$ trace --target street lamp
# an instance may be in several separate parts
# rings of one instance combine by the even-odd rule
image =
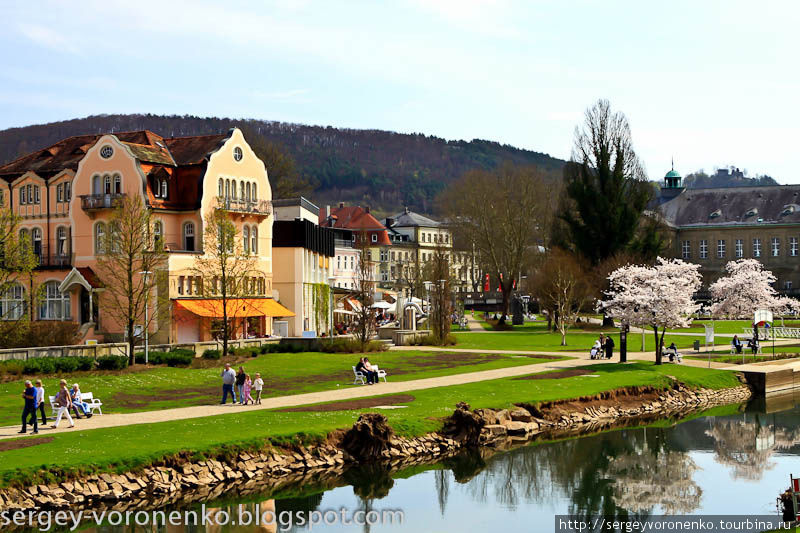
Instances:
[[[144,325],[145,347],[145,363],[147,366],[149,359],[149,346],[148,327],[149,319],[148,315],[149,309],[148,305],[149,303],[149,289],[145,299],[145,318]],[[143,275],[145,288],[147,288],[147,276],[153,273],[150,271],[142,271],[138,274]]]
[[[329,327],[329,337],[333,338],[333,330],[334,318],[333,314],[334,310],[334,300],[335,302],[334,293],[334,288],[336,280],[336,277],[332,276],[328,278],[329,290],[329,320],[330,318]]]

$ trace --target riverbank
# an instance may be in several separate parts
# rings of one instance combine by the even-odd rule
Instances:
[[[265,446],[259,449],[231,446],[209,453],[182,453],[127,472],[89,474],[62,481],[0,491],[0,509],[85,509],[102,508],[120,510],[159,508],[173,503],[212,500],[228,492],[253,490],[264,485],[278,487],[305,479],[311,480],[339,475],[352,465],[371,463],[393,470],[416,464],[435,462],[457,454],[464,449],[487,448],[502,449],[540,439],[554,439],[621,426],[637,425],[664,418],[683,417],[715,406],[746,401],[751,391],[744,385],[717,389],[691,388],[673,379],[670,386],[624,387],[575,398],[515,405],[496,409],[480,408],[472,410],[462,403],[437,431],[414,437],[397,435],[385,415],[363,412],[350,430],[330,432],[325,440],[305,445]]]

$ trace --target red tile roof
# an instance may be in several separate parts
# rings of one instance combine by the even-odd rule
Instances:
[[[76,267],[77,270],[90,285],[93,288],[101,288],[104,286],[97,276],[90,267]]]
[[[331,207],[330,212],[332,224],[329,224],[326,214],[327,210],[320,210],[319,221],[320,225],[336,228],[348,229],[354,232],[359,232],[364,231],[371,235],[376,233],[378,241],[372,244],[387,245],[391,244],[386,227],[379,221],[366,209],[359,206],[341,206],[339,207]]]

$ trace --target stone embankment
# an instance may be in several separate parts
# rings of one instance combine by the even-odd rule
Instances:
[[[441,432],[411,439],[395,436],[383,415],[367,413],[362,415],[350,430],[333,436],[324,444],[283,448],[271,448],[257,452],[242,451],[231,457],[194,461],[189,458],[174,457],[160,464],[124,474],[102,473],[58,483],[0,490],[0,510],[61,509],[89,509],[101,507],[120,511],[149,508],[161,508],[167,505],[212,501],[226,494],[264,493],[298,482],[307,485],[337,478],[349,467],[357,464],[376,463],[391,472],[410,465],[433,462],[455,455],[463,449],[481,446],[503,449],[535,439],[564,437],[658,418],[677,417],[692,411],[725,404],[742,402],[750,398],[752,392],[745,386],[718,391],[687,389],[677,383],[671,390],[663,391],[641,389],[614,391],[593,397],[534,406],[521,405],[512,409],[471,409],[465,404],[460,404]]]

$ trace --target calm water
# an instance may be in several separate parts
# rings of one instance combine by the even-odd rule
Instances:
[[[535,444],[482,459],[477,453],[390,477],[380,470],[347,473],[348,485],[290,499],[248,500],[249,509],[259,502],[263,509],[273,506],[277,512],[289,510],[399,509],[405,512],[403,525],[378,525],[358,527],[351,525],[314,525],[312,531],[433,532],[501,531],[506,532],[553,531],[555,514],[634,516],[652,514],[776,514],[775,500],[779,492],[788,488],[789,473],[800,474],[800,394],[766,405],[763,400],[734,415],[706,416],[671,426],[629,429],[553,443]],[[238,526],[216,529],[212,531],[271,531],[275,529]],[[308,527],[295,526],[285,530],[300,532],[309,531]],[[231,508],[238,503],[227,502],[218,508]]]

